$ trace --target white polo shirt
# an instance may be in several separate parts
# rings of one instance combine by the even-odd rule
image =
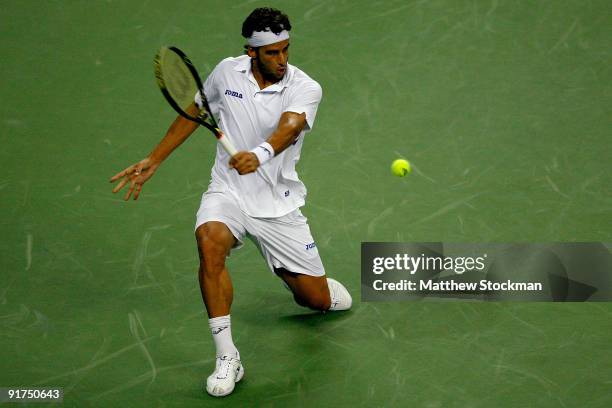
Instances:
[[[252,73],[250,56],[245,55],[237,57],[224,59],[217,65],[205,82],[204,88],[212,113],[218,120],[219,127],[239,151],[248,151],[267,140],[278,125],[282,113],[287,112],[305,113],[307,125],[295,143],[262,165],[253,173],[242,175],[228,165],[230,158],[222,147],[218,144],[208,192],[228,192],[233,195],[242,211],[253,217],[264,218],[274,218],[283,216],[305,204],[306,189],[296,173],[295,166],[299,159],[305,133],[312,128],[322,95],[322,90],[319,84],[298,68],[289,64],[282,80],[264,89],[260,89]],[[200,102],[198,94],[195,102]]]

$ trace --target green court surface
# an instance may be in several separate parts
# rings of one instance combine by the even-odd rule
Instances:
[[[360,244],[366,241],[535,242],[612,240],[612,3],[607,0],[512,1],[506,0],[334,1],[26,1],[1,2],[1,128],[0,351],[0,387],[64,387],[66,407],[192,407],[225,406],[323,407],[612,407],[612,305],[608,303],[517,303],[434,302],[360,303]],[[245,378],[230,397],[215,400],[200,389],[202,381],[212,371],[214,351],[197,282],[197,253],[192,230],[200,197],[208,182],[215,141],[201,129],[172,155],[143,190],[140,201],[126,203],[111,193],[110,176],[148,154],[175,116],[154,84],[152,59],[159,46],[171,43],[184,49],[203,73],[224,57],[242,54],[241,22],[254,7],[273,4],[289,14],[293,27],[290,60],[322,84],[324,96],[313,132],[307,135],[298,171],[309,189],[306,214],[328,273],[346,284],[355,299],[350,313],[320,315],[298,307],[250,243],[230,257],[229,265],[235,287],[232,329],[246,368]],[[397,178],[388,171],[392,159],[407,157],[416,169],[409,177]]]

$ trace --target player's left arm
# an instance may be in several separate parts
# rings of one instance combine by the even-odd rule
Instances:
[[[298,113],[287,111],[282,114],[276,129],[270,136],[267,141],[273,148],[275,156],[279,154],[292,144],[293,144],[307,124],[305,113]],[[242,151],[234,155],[230,161],[230,167],[234,168],[241,174],[247,174],[256,171],[260,164],[256,154],[248,151]]]

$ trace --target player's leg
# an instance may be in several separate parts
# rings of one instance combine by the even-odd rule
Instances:
[[[352,299],[349,293],[341,283],[325,276],[325,271],[316,246],[306,219],[298,209],[283,217],[271,219],[248,219],[249,231],[255,240],[270,269],[276,273],[285,283],[292,292],[297,303],[315,310],[348,310],[352,304]]]
[[[230,277],[225,264],[225,260],[236,240],[227,226],[221,222],[211,221],[198,227],[196,231],[196,237],[198,248],[200,262],[199,269],[199,277],[201,293],[208,313],[209,318],[215,318],[229,314],[231,305],[233,298],[233,289]]]
[[[236,382],[240,381],[244,373],[239,353],[232,339],[230,312],[233,296],[233,288],[225,262],[230,251],[240,240],[244,235],[244,230],[240,222],[240,212],[233,202],[222,194],[205,193],[197,217],[197,227],[195,232],[200,260],[199,267],[199,277],[201,293],[209,316],[209,325],[216,350],[216,366],[214,371],[206,380],[206,391],[213,396],[222,396],[227,395],[233,391]]]
[[[294,296],[294,300],[301,306],[310,308],[314,310],[318,310],[325,311],[329,309],[331,305],[331,299],[326,276],[313,276],[291,272],[284,268],[275,268],[274,271],[287,285]]]
[[[294,296],[294,300],[300,305],[314,310],[327,311],[341,311],[350,309],[352,305],[352,297],[346,288],[339,282],[326,276],[312,276],[307,274],[290,272],[284,268],[275,268],[274,271],[285,283]]]
[[[196,229],[196,236],[200,260],[199,277],[201,292],[209,317],[209,324],[216,349],[216,364],[215,371],[207,378],[206,391],[213,396],[225,396],[232,392],[236,382],[240,381],[244,373],[239,353],[233,342],[231,331],[230,309],[233,298],[233,290],[231,280],[225,264],[225,260],[236,240],[227,226],[221,222],[210,221],[203,224]]]

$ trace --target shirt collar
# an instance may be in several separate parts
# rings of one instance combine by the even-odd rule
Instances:
[[[235,65],[234,70],[245,73],[249,71],[250,71],[250,67],[251,59],[246,55],[243,56],[243,57],[239,59],[238,63]]]
[[[258,86],[257,82],[252,73],[251,66],[251,57],[245,56],[235,65],[234,70],[244,73],[251,82]],[[287,69],[284,76],[282,80],[265,88],[258,92],[278,92],[289,86],[289,76],[291,75],[292,71],[291,67],[287,63]]]

